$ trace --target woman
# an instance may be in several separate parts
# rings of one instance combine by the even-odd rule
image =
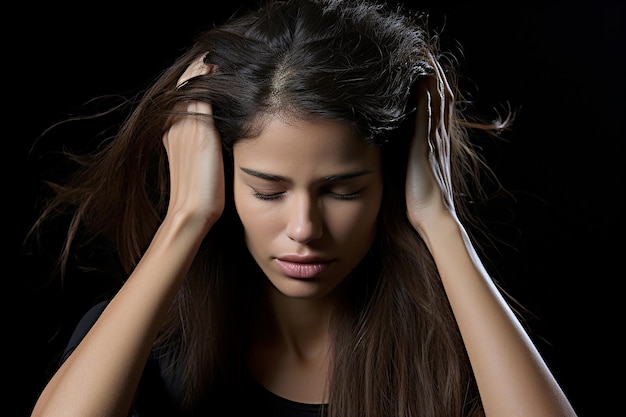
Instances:
[[[71,183],[58,187],[36,226],[71,208],[73,216],[62,261],[66,262],[77,236],[104,236],[111,241],[128,277],[111,301],[95,306],[77,327],[60,366],[35,405],[32,416],[223,415],[241,413],[283,416],[575,416],[574,410],[511,309],[481,263],[465,225],[471,221],[466,204],[475,193],[481,160],[469,141],[471,130],[497,132],[509,123],[480,124],[462,112],[463,103],[451,62],[438,49],[435,35],[428,32],[425,17],[363,1],[289,0],[272,2],[199,35],[194,43],[147,91],[114,139],[86,158]]]

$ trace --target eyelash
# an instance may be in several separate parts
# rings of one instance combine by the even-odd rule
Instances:
[[[271,194],[264,194],[254,190],[253,196],[257,198],[264,201],[278,200],[284,196],[284,192]],[[360,190],[353,193],[345,194],[340,194],[329,192],[327,193],[333,198],[339,200],[352,200],[356,199],[360,197]]]
[[[340,194],[328,192],[334,198],[340,200],[352,200],[356,199],[360,197],[360,193],[358,190],[357,192],[346,194]]]
[[[267,194],[263,194],[256,191],[254,192],[253,193],[254,197],[258,198],[258,199],[266,201],[269,200],[276,200],[282,197],[284,193]]]

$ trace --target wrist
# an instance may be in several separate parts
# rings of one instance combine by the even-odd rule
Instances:
[[[431,252],[435,246],[437,246],[457,237],[462,236],[462,227],[456,214],[446,209],[442,209],[431,213],[427,216],[422,217],[421,221],[417,222],[411,221],[412,225],[425,242]]]
[[[177,210],[175,211],[168,211],[168,212],[161,225],[160,229],[167,229],[173,231],[175,235],[182,233],[185,235],[196,234],[203,238],[219,218],[219,215],[211,216],[204,215],[199,213],[190,211]]]

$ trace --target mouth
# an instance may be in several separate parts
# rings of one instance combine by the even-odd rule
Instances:
[[[284,258],[275,258],[276,263],[284,274],[292,278],[313,278],[325,270],[328,266],[330,262],[317,259],[303,259],[295,260]]]

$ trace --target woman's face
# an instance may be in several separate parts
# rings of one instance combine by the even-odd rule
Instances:
[[[332,121],[307,121],[296,119],[270,118],[257,138],[239,141],[234,147],[234,196],[236,208],[244,227],[246,243],[252,256],[277,290],[288,297],[299,298],[320,298],[328,294],[349,275],[368,251],[374,238],[383,189],[380,154],[379,150],[364,143],[347,125]]]

